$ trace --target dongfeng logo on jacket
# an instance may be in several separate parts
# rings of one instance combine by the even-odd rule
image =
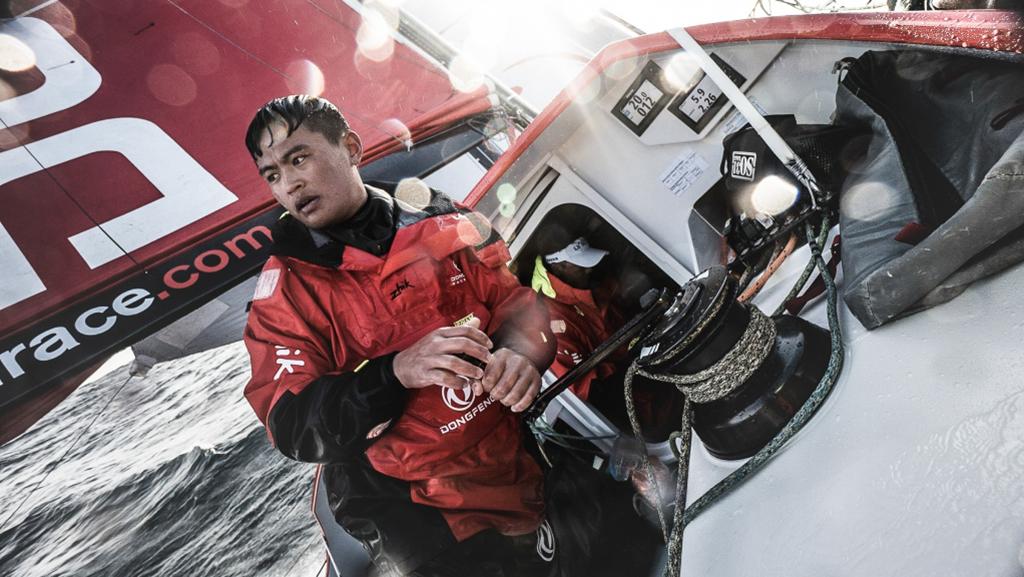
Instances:
[[[459,414],[454,419],[440,426],[439,431],[443,435],[453,432],[468,424],[479,415],[488,409],[496,400],[489,397],[478,403],[476,401],[476,396],[471,386],[467,385],[462,388],[440,387],[443,402],[450,409]]]
[[[452,266],[454,271],[449,277],[449,282],[451,286],[455,286],[463,283],[466,281],[466,277],[462,270],[455,261],[451,261]]]
[[[442,399],[446,406],[453,411],[462,412],[467,410],[473,405],[476,396],[472,388],[468,384],[461,389],[447,387],[441,387],[442,393]]]

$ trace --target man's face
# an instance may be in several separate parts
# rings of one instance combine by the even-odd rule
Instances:
[[[269,185],[274,198],[298,220],[310,228],[319,229],[342,222],[350,218],[365,203],[366,193],[357,169],[362,146],[357,135],[350,130],[337,145],[332,144],[321,134],[301,126],[286,137],[287,129],[283,124],[271,125],[271,134],[264,134],[260,144],[261,157],[255,159],[260,175]]]
[[[546,266],[551,273],[570,286],[577,289],[588,289],[592,288],[593,282],[593,268],[587,268],[568,262],[563,261],[556,263],[547,263]]]

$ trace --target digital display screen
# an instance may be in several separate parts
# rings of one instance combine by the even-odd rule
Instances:
[[[641,136],[672,98],[673,93],[664,83],[662,69],[652,60],[642,70],[612,109],[611,113],[636,135]]]
[[[727,101],[718,85],[706,74],[702,72],[696,83],[681,92],[675,99],[669,107],[671,112],[696,133],[700,133],[708,124],[718,111],[722,109]],[[745,81],[744,77],[715,53],[710,56],[736,85],[742,87]]]
[[[665,93],[654,85],[651,81],[645,79],[640,86],[626,102],[621,111],[622,115],[628,120],[638,126],[645,120]]]
[[[678,108],[681,112],[692,120],[695,124],[700,122],[701,118],[712,109],[722,93],[716,84],[705,74],[700,82],[687,94],[686,98],[682,100]]]

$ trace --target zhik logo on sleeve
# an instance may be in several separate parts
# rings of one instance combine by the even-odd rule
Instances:
[[[294,373],[294,367],[298,367],[305,366],[305,361],[292,357],[292,355],[300,355],[301,351],[297,349],[292,349],[282,346],[275,346],[277,358],[275,363],[279,365],[277,372],[275,373],[274,380],[279,380],[286,371],[289,374]]]

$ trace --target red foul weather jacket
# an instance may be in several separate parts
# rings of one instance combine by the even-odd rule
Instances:
[[[547,272],[547,279],[556,296],[544,299],[550,315],[550,328],[557,342],[557,353],[550,370],[559,378],[589,356],[595,348],[610,337],[611,332],[605,323],[610,310],[607,304],[600,306],[596,303],[591,290],[579,289],[570,286],[553,274]],[[614,363],[607,361],[602,363],[572,384],[570,388],[577,396],[584,400],[589,397],[592,382],[596,379],[609,377],[614,371]]]
[[[379,568],[405,572],[454,543],[488,528],[512,536],[535,531],[543,515],[542,471],[523,445],[519,416],[487,396],[475,397],[470,388],[459,390],[435,386],[406,391],[393,375],[392,358],[432,330],[477,317],[498,348],[507,334],[528,335],[554,354],[547,316],[532,290],[520,285],[505,265],[510,256],[504,243],[482,218],[435,192],[428,206],[419,211],[368,185],[369,204],[387,215],[394,231],[389,250],[378,256],[305,228],[289,216],[282,219],[274,233],[276,254],[267,261],[258,281],[244,338],[251,357],[252,377],[244,393],[280,451],[297,460],[322,463],[329,502],[339,522],[366,545]]]

